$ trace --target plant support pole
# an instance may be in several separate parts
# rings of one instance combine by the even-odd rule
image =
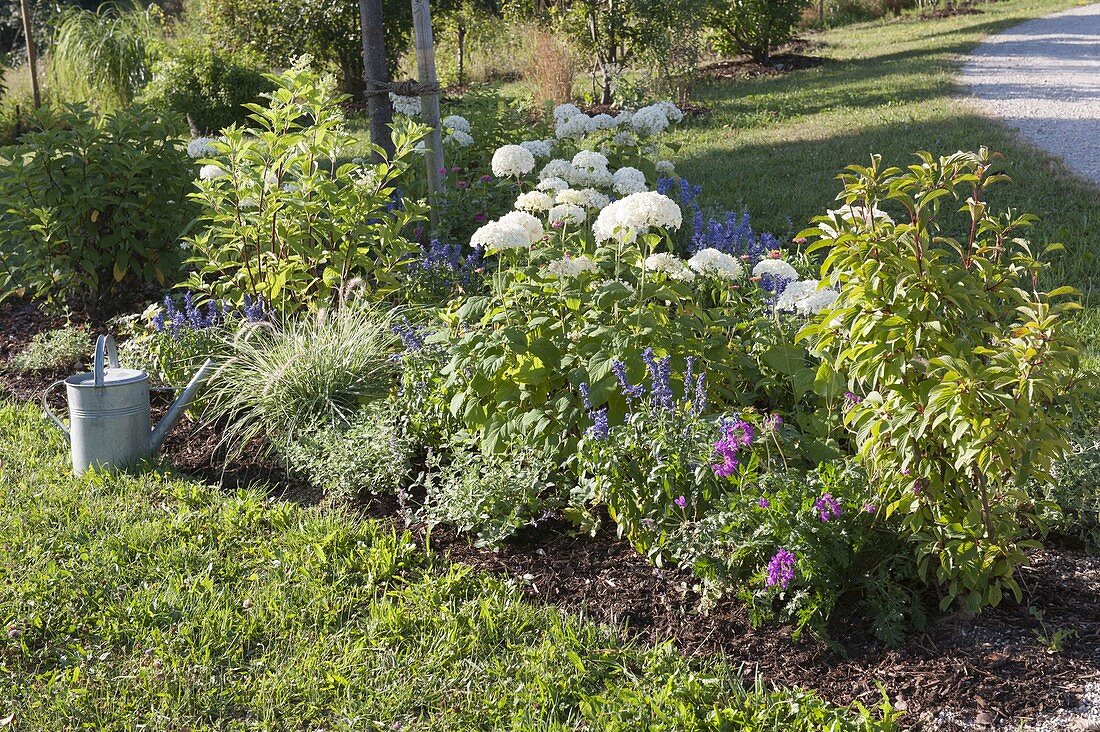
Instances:
[[[30,8],[29,0],[20,0],[23,27],[25,35],[27,56],[30,73],[34,109],[39,109],[41,105],[40,92],[38,83],[36,55],[33,41],[32,30],[33,25]]]
[[[419,80],[420,84],[429,88],[428,92],[421,95],[421,112],[423,120],[431,129],[427,143],[425,158],[427,170],[431,224],[433,231],[438,230],[439,222],[439,205],[442,188],[442,180],[439,171],[445,164],[443,155],[438,84],[429,0],[412,0],[414,40]]]

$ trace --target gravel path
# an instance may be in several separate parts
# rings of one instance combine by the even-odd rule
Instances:
[[[1021,24],[988,39],[977,47],[963,68],[963,81],[977,97],[977,106],[1015,128],[1030,142],[1063,158],[1071,168],[1100,185],[1100,3],[1094,3]]]

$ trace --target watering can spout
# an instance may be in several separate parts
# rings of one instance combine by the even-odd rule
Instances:
[[[155,453],[163,444],[169,431],[173,428],[193,399],[195,394],[205,377],[213,362],[209,358],[200,368],[187,386],[170,407],[168,411],[152,431],[150,441],[151,452]]]

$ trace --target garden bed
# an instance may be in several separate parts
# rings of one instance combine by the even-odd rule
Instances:
[[[466,537],[445,526],[427,533],[421,522],[409,522],[395,498],[389,496],[357,502],[349,509],[412,531],[445,558],[516,582],[530,600],[606,623],[626,626],[628,635],[648,645],[670,640],[683,652],[694,655],[721,654],[748,677],[761,676],[768,684],[816,689],[826,700],[842,705],[857,700],[871,707],[880,699],[879,683],[895,705],[910,712],[910,724],[943,730],[964,729],[976,722],[1002,723],[1045,718],[1060,709],[1072,709],[1089,682],[1100,680],[1100,558],[1048,544],[1019,575],[1027,593],[1022,604],[1009,600],[975,617],[959,614],[938,618],[899,648],[890,648],[875,640],[869,621],[854,610],[837,612],[828,643],[804,635],[794,639],[790,626],[752,627],[746,607],[734,598],[723,599],[707,614],[697,612],[699,598],[689,571],[651,566],[626,540],[615,537],[614,523],[605,517],[595,537],[578,536],[562,518],[549,514],[493,551],[474,548]],[[176,470],[232,490],[260,484],[276,497],[306,506],[322,502],[323,493],[285,470],[278,458],[262,458],[259,444],[226,465],[218,451],[219,430],[186,418],[169,436],[164,449],[165,462]],[[0,321],[5,361],[36,334],[57,323],[27,304],[0,306]],[[19,399],[37,400],[48,383],[67,374],[48,372],[23,374],[1,369],[0,388]],[[154,420],[164,412],[167,402],[155,395]],[[1070,632],[1061,649],[1054,648],[1058,631]]]

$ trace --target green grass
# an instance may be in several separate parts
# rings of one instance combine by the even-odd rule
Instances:
[[[1006,155],[1004,169],[1015,181],[997,192],[995,202],[1034,213],[1043,219],[1031,237],[1036,241],[1065,243],[1068,252],[1056,262],[1055,279],[1079,286],[1088,296],[1100,281],[1100,190],[1073,176],[1060,161],[1017,140],[1007,126],[979,114],[971,104],[958,98],[957,70],[962,58],[983,38],[1027,19],[1081,4],[1072,0],[1007,0],[981,4],[982,13],[931,20],[903,17],[845,27],[811,36],[817,47],[807,53],[826,59],[820,67],[753,79],[718,81],[699,87],[696,97],[714,112],[674,135],[683,147],[676,159],[680,174],[703,187],[704,202],[717,207],[746,207],[758,228],[780,234],[795,233],[832,204],[840,187],[834,176],[847,164],[864,164],[871,153],[881,153],[888,163],[909,164],[916,150],[944,154],[985,145]]]
[[[444,562],[377,522],[274,501],[255,491],[225,495],[213,488],[154,472],[128,476],[68,475],[63,441],[44,425],[35,408],[0,402],[0,579],[0,728],[20,730],[463,730],[891,730],[895,722],[872,721],[867,711],[830,708],[811,693],[743,688],[733,670],[718,660],[687,660],[668,645],[652,648],[632,645],[616,630],[527,603],[512,585]]]

